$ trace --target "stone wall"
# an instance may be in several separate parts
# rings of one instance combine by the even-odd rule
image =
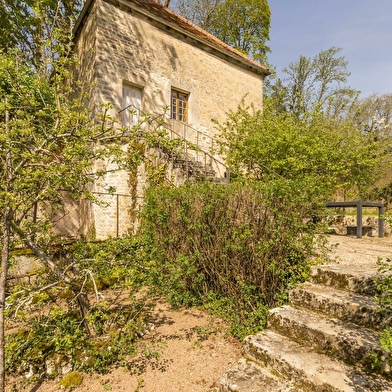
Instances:
[[[195,127],[201,127],[209,133],[215,133],[212,117],[222,121],[226,118],[226,114],[230,109],[235,109],[245,95],[247,102],[251,102],[258,108],[262,107],[263,78],[239,66],[224,60],[198,46],[185,37],[180,37],[167,28],[155,26],[143,16],[102,0],[97,0],[96,70],[98,102],[111,102],[117,111],[121,109],[122,82],[124,81],[143,89],[142,108],[147,113],[160,113],[164,105],[170,104],[171,87],[189,92],[189,124]]]
[[[127,235],[137,226],[137,220],[135,214],[140,207],[142,199],[143,191],[146,185],[146,176],[144,173],[144,167],[140,166],[136,174],[135,179],[125,170],[119,168],[116,163],[105,161],[97,161],[95,164],[95,170],[107,170],[108,172],[104,178],[95,183],[94,188],[95,195],[101,204],[92,204],[93,213],[94,231],[94,238],[100,240]],[[115,189],[114,195],[108,194],[111,188]],[[127,149],[126,144],[122,148]]]
[[[107,0],[96,0],[92,4],[75,40],[75,51],[82,62],[75,75],[78,79],[94,85],[89,105],[95,113],[100,103],[109,103],[113,105],[112,115],[119,117],[118,112],[122,109],[122,96],[123,82],[142,89],[142,111],[153,115],[163,113],[163,107],[170,104],[172,88],[189,93],[188,126],[185,137],[194,143],[197,137],[199,147],[206,151],[210,151],[216,131],[212,118],[223,122],[228,111],[234,110],[245,96],[246,103],[251,103],[258,109],[262,108],[263,76],[255,73],[218,55],[209,47],[145,15],[127,7],[124,3]],[[95,238],[100,239],[125,234],[137,224],[134,212],[140,208],[146,183],[145,167],[140,167],[135,178],[130,178],[129,173],[112,167],[106,166],[110,171],[104,179],[95,185],[94,191],[102,196],[108,204],[104,206],[92,205],[88,215],[92,217]],[[119,208],[115,198],[103,195],[110,186],[115,186],[117,194],[130,197],[125,205],[121,205],[121,213],[124,217],[128,211],[129,221],[121,223],[120,230],[117,223],[113,224]],[[222,178],[226,177],[226,168],[210,159],[210,165],[218,177]],[[178,168],[167,175],[177,184],[187,179]],[[171,124],[171,130],[178,132],[178,124]],[[101,168],[106,162],[97,162],[96,166]],[[205,160],[206,156],[196,156],[195,159]]]
[[[73,49],[76,56],[79,61],[73,69],[73,78],[82,84],[78,88],[75,84],[75,88],[80,89],[80,88],[88,92],[88,96],[86,99],[86,104],[95,117],[99,102],[98,104],[94,85],[96,74],[96,54],[97,32],[97,8],[95,3],[89,11],[88,18],[85,18],[74,40],[75,44]]]
[[[338,216],[328,217],[328,221],[329,229],[337,234],[346,235],[356,235],[357,220],[356,217],[357,216],[345,215]],[[375,216],[369,216],[363,215],[362,219],[363,235],[374,237],[378,237],[378,225],[379,219]],[[391,227],[384,220],[384,236],[391,236]]]

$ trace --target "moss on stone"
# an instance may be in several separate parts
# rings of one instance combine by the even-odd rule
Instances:
[[[59,383],[59,387],[70,391],[75,388],[81,385],[83,381],[83,377],[81,373],[76,371],[72,371],[62,378],[62,379]]]

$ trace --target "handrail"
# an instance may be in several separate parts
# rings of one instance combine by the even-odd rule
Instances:
[[[187,172],[188,170],[188,161],[190,161],[188,157],[188,147],[191,146],[191,149],[196,152],[196,154],[200,153],[204,154],[204,165],[206,171],[207,165],[206,159],[209,158],[210,162],[216,162],[214,163],[220,165],[226,170],[228,177],[226,178],[229,182],[230,175],[230,171],[228,166],[221,160],[209,152],[200,147],[199,142],[200,136],[201,136],[211,141],[211,145],[213,146],[215,141],[218,145],[218,140],[206,133],[186,123],[179,121],[175,119],[170,119],[170,122],[165,121],[163,126],[168,131],[170,131],[170,136],[172,139],[174,135],[185,142],[185,153],[187,160]],[[143,112],[133,104],[131,104],[118,111],[118,114],[120,114],[126,110],[132,108],[138,111],[139,115],[143,115]],[[196,143],[194,143],[186,137],[188,129],[192,131],[196,134]],[[182,127],[184,132],[183,136],[174,130],[175,124]],[[160,114],[152,117],[149,123],[164,115]],[[197,162],[201,162],[197,158],[196,159]],[[193,147],[196,146],[196,149]]]
[[[180,124],[187,127],[187,128],[191,129],[197,133],[202,135],[218,143],[219,143],[218,139],[217,139],[206,133],[200,130],[195,128],[187,123],[174,119],[171,118],[170,121],[174,123]],[[131,104],[119,110],[117,113],[120,114],[131,107],[132,107],[137,111],[138,111],[140,116],[143,112],[133,104]],[[158,114],[150,120],[154,120],[160,117],[164,117],[164,114]],[[166,124],[170,124],[168,123],[166,122]]]
[[[228,169],[228,166],[223,162],[210,153],[205,151],[201,149],[199,149],[200,151],[209,157],[213,160],[220,164]],[[184,138],[179,133],[175,132],[177,131],[169,130],[181,139],[183,139],[185,143],[190,144],[188,145],[193,145],[193,143],[188,140]],[[197,145],[195,146],[198,148],[199,148]],[[196,152],[198,151],[196,150],[195,150]]]
[[[198,129],[197,129],[189,124],[175,119],[170,119],[171,122],[175,123],[180,124],[187,127],[187,128],[191,129],[196,132],[208,138],[217,143],[219,143],[219,140],[204,132]]]
[[[126,110],[132,107],[140,114],[138,115],[142,115],[144,113],[140,110],[142,109],[137,108],[134,104],[131,104],[117,111],[117,114],[120,114]],[[158,114],[151,118],[149,122],[153,121],[159,118],[164,116],[164,114]]]

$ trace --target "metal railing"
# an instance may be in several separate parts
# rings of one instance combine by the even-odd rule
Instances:
[[[99,204],[93,204],[93,216],[95,231],[94,236],[98,239],[114,238],[121,237],[130,233],[132,230],[136,222],[135,213],[134,209],[135,209],[133,197],[131,195],[115,193],[93,192],[93,193],[99,201]]]
[[[215,149],[219,145],[218,141],[207,133],[188,124],[174,119],[170,119],[165,121],[164,116],[161,114],[149,118],[150,123],[158,119],[163,119],[163,124],[160,126],[167,131],[168,136],[172,139],[179,139],[183,141],[177,148],[177,155],[169,152],[172,168],[175,162],[183,161],[184,165],[183,169],[187,179],[197,171],[204,175],[204,178],[214,177],[215,180],[223,181],[226,183],[230,181],[230,171],[228,166],[218,156],[214,154]],[[139,119],[142,114],[141,110],[131,104],[117,112],[120,114],[126,110],[131,109],[139,112]],[[153,146],[163,150],[163,145]]]
[[[179,139],[183,141],[181,145],[181,153],[182,157],[185,161],[185,171],[187,175],[187,179],[189,179],[189,173],[195,169],[195,163],[201,164],[204,177],[207,178],[212,176],[215,180],[219,179],[228,182],[230,178],[230,174],[228,166],[214,154],[214,149],[218,144],[217,140],[206,133],[187,124],[171,118],[169,121],[165,123],[165,127],[171,139]]]

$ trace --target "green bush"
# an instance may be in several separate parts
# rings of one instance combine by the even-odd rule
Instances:
[[[50,284],[52,276],[45,268],[32,283],[14,287],[14,293],[7,298],[8,307],[7,313],[10,317],[15,312],[24,326],[19,331],[6,335],[6,369],[8,373],[22,374],[33,370],[36,375],[47,373],[47,364],[51,363],[52,373],[61,373],[61,367],[65,364],[76,370],[106,372],[112,364],[121,363],[125,356],[134,353],[134,344],[146,327],[150,314],[141,294],[137,301],[133,296],[144,282],[143,249],[135,238],[122,238],[99,243],[78,243],[68,246],[56,246],[55,256],[57,263],[76,262],[80,271],[90,270],[91,275],[82,275],[81,289],[95,294],[92,276],[98,291],[108,288],[116,289],[116,293],[126,289],[129,299],[125,304],[117,305],[115,298],[107,302],[101,298],[99,303],[93,303],[87,314],[82,317],[76,305],[77,300],[73,291],[59,282],[55,285]],[[91,333],[84,327],[87,324]]]
[[[381,345],[389,354],[384,360],[384,362],[380,362],[380,360],[377,356],[373,356],[374,361],[373,366],[378,367],[383,366],[384,368],[387,362],[388,367],[392,366],[392,288],[392,257],[390,257],[385,259],[379,258],[377,262],[379,268],[378,270],[379,274],[375,280],[377,287],[376,299],[379,305],[379,311],[383,313],[384,317],[384,323],[380,326],[381,332],[380,341]],[[391,214],[385,214],[383,218],[390,224],[392,223],[392,218]]]
[[[392,352],[392,280],[392,258],[387,258],[385,259],[379,258],[377,262],[379,268],[378,270],[379,274],[375,281],[377,286],[377,290],[376,299],[379,305],[379,311],[382,312],[385,317],[386,322],[380,327],[384,328],[383,333],[380,340],[383,347],[390,352]],[[386,221],[392,221],[389,217]]]
[[[107,288],[125,287],[138,289],[144,281],[143,274],[144,268],[143,261],[145,258],[143,251],[143,244],[135,237],[126,237],[122,238],[117,238],[95,243],[90,242],[78,242],[65,249],[65,254],[71,253],[74,259],[80,260],[78,268],[91,270],[95,278],[98,289],[103,290]]]
[[[242,332],[236,331],[237,336],[262,327],[265,322],[266,308],[284,303],[289,288],[296,283],[305,279],[308,275],[315,234],[315,224],[308,218],[315,215],[315,206],[306,199],[299,183],[277,180],[267,185],[258,182],[236,183],[225,186],[208,183],[191,184],[175,189],[162,188],[150,190],[146,198],[146,203],[142,216],[142,231],[149,256],[149,280],[174,304],[196,305],[207,304],[212,309],[225,309],[220,313],[232,316],[232,324],[247,326]]]
[[[145,330],[148,316],[144,308],[144,304],[136,302],[126,307],[110,309],[103,304],[92,309],[89,316],[89,323],[94,326],[95,335],[88,335],[80,320],[79,315],[63,311],[55,306],[47,316],[34,317],[30,321],[28,326],[16,332],[6,336],[6,371],[10,374],[15,373],[22,374],[32,370],[37,374],[44,374],[49,363],[60,366],[69,365],[74,369],[86,371],[106,372],[112,364],[119,363],[128,355],[134,354],[134,344],[140,336],[141,332]],[[61,368],[56,368],[51,371],[57,374],[61,372]]]

